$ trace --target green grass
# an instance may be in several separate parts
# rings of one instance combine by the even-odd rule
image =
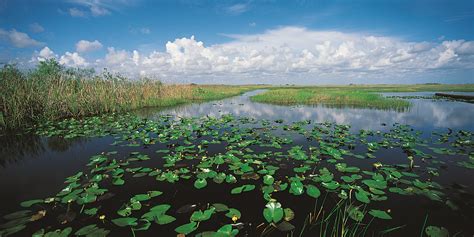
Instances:
[[[164,107],[196,101],[214,100],[237,95],[257,87],[253,86],[194,85],[166,85],[157,80],[148,79],[138,80],[130,80],[122,76],[108,73],[97,75],[90,71],[64,68],[54,61],[40,62],[36,69],[27,72],[21,71],[15,67],[8,65],[0,70],[0,130],[15,129],[28,127],[47,121],[54,121],[64,118],[75,118],[113,112],[122,112],[147,107]]]
[[[465,91],[467,92],[474,91],[474,84],[457,85],[425,84],[419,84],[415,85],[362,85],[340,86],[324,86],[302,87],[275,87],[264,93],[251,97],[251,100],[257,102],[285,105],[304,104],[321,104],[332,107],[344,107],[367,108],[401,110],[408,108],[411,104],[405,100],[383,97],[377,92],[406,92],[429,91]]]
[[[251,100],[257,102],[277,104],[287,105],[300,104],[323,104],[332,107],[348,107],[365,108],[388,109],[394,109],[401,110],[410,106],[409,101],[398,99],[386,98],[376,93],[355,90],[355,91],[338,90],[330,89],[274,89],[258,95],[251,97]]]

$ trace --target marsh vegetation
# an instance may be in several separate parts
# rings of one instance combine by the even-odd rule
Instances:
[[[4,191],[1,211],[0,236],[154,236],[158,233],[165,236],[426,236],[469,236],[473,234],[474,188],[470,182],[474,166],[473,105],[455,100],[428,99],[435,93],[401,94],[386,92],[437,91],[473,91],[472,85],[354,86],[292,87],[200,85],[166,85],[154,80],[131,81],[116,75],[67,70],[52,62],[46,62],[34,71],[22,72],[13,67],[2,68],[2,109],[4,128],[1,134],[0,187]]]
[[[236,95],[258,87],[252,86],[198,85],[182,85],[164,84],[155,79],[130,80],[122,75],[105,72],[97,75],[93,71],[81,69],[67,69],[54,60],[39,62],[37,69],[29,71],[22,71],[10,64],[0,70],[0,126],[4,129],[17,129],[31,126],[43,122],[73,117],[77,118],[113,112],[123,112],[146,107],[164,107],[197,101],[203,101],[214,100]]]
[[[474,86],[470,84],[464,85],[435,85],[426,84],[422,85],[364,85],[342,86],[323,86],[301,87],[293,87],[273,88],[266,92],[252,97],[251,99],[256,102],[279,104],[285,105],[306,104],[313,105],[322,104],[330,106],[365,108],[386,109],[402,110],[410,107],[410,102],[396,97],[390,98],[384,97],[379,93],[388,92],[408,92],[431,91],[443,91],[470,92],[474,91]]]

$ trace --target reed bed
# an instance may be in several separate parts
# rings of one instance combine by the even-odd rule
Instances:
[[[130,80],[122,76],[105,72],[101,75],[97,75],[90,71],[64,68],[54,61],[46,61],[40,63],[36,69],[26,72],[22,71],[12,65],[7,65],[0,69],[0,129],[16,129],[30,126],[47,121],[55,121],[62,118],[75,117],[75,118],[106,113],[128,111],[140,108],[149,107],[170,106],[197,100],[207,100],[218,99],[239,94],[252,88],[243,86],[232,86],[168,85],[152,79]]]

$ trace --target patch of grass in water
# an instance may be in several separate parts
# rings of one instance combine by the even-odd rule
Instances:
[[[286,105],[305,104],[321,104],[332,107],[345,107],[364,108],[387,109],[403,110],[409,107],[410,103],[404,100],[384,97],[379,94],[371,92],[359,90],[348,90],[317,88],[303,88],[299,89],[274,89],[251,97],[251,100],[257,102]]]

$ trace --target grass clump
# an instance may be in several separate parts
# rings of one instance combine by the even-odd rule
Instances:
[[[36,69],[26,72],[20,70],[14,66],[7,65],[0,69],[0,129],[16,129],[37,124],[41,122],[58,120],[62,118],[87,116],[113,112],[121,112],[145,107],[164,106],[170,106],[196,100],[212,100],[240,94],[252,88],[251,86],[246,87],[185,85],[166,85],[157,80],[148,79],[130,80],[120,75],[116,75],[106,72],[100,75],[95,74],[93,70],[65,68],[52,59],[47,61],[40,62]]]
[[[410,102],[403,100],[383,97],[379,94],[361,90],[334,89],[332,88],[318,88],[296,88],[274,89],[258,95],[251,97],[251,100],[257,102],[277,104],[287,105],[296,104],[323,104],[329,106],[336,107],[343,106],[361,108],[392,109],[401,110],[410,106]]]

